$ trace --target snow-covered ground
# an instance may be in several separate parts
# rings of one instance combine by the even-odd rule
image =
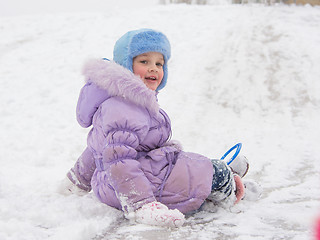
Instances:
[[[100,12],[36,14],[0,17],[0,172],[0,240],[66,239],[70,240],[107,239],[281,239],[312,240],[315,220],[320,214],[320,158],[319,154],[320,132],[320,7],[275,5],[271,7],[260,5],[215,5],[211,6],[161,5],[131,6],[127,8],[111,6]],[[134,225],[125,220],[121,212],[100,203],[92,193],[83,197],[59,195],[56,191],[59,182],[85,147],[88,129],[83,129],[76,123],[75,110],[78,95],[83,83],[81,67],[88,58],[112,57],[114,41],[127,31],[148,26],[164,32],[171,41],[173,56],[169,64],[170,77],[167,86],[159,95],[160,105],[168,112],[172,122],[174,139],[180,140],[186,150],[200,153],[213,158],[221,157],[226,150],[238,142],[243,142],[243,152],[251,162],[251,169],[246,178],[257,180],[264,188],[262,198],[255,202],[244,201],[231,209],[220,209],[217,213],[202,212],[188,217],[185,225],[178,229],[166,229],[141,225]]]

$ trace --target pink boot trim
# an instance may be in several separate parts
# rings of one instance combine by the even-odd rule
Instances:
[[[236,204],[244,197],[245,193],[245,188],[243,184],[242,180],[240,176],[235,174],[234,177],[236,188],[235,195],[236,193],[236,199],[235,204]]]

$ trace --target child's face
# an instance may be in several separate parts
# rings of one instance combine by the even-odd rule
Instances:
[[[133,59],[133,73],[140,76],[147,87],[152,90],[156,90],[157,88],[160,84],[162,80],[164,74],[163,71],[164,59],[162,54],[158,52],[148,52],[137,56]]]

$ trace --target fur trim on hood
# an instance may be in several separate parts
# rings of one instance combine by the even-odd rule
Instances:
[[[83,74],[86,82],[92,82],[100,88],[106,90],[110,96],[117,96],[122,97],[137,105],[147,108],[149,112],[156,113],[159,111],[159,105],[157,101],[156,92],[151,90],[144,84],[142,79],[124,67],[112,61],[100,60],[89,60],[84,66],[83,70]]]

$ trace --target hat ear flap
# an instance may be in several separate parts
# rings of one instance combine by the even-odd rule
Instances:
[[[163,78],[161,82],[157,88],[156,90],[158,91],[162,89],[166,86],[167,82],[168,75],[168,71],[167,67],[168,69],[166,62],[163,66],[163,71],[164,73]]]

